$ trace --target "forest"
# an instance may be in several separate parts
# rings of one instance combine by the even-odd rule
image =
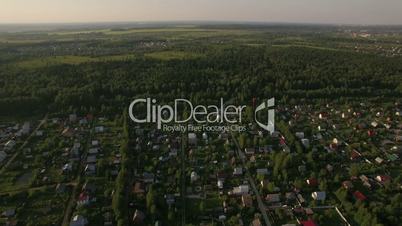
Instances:
[[[355,38],[339,28],[305,28],[311,32],[288,32],[292,28],[270,27],[263,28],[231,27],[211,27],[194,28],[158,28],[142,29],[47,32],[0,33],[0,103],[2,115],[54,112],[94,112],[115,113],[127,106],[133,98],[151,96],[155,98],[169,100],[179,97],[187,97],[194,101],[201,103],[221,98],[230,99],[239,104],[249,103],[253,97],[269,97],[274,96],[284,102],[311,101],[346,101],[352,98],[369,99],[373,101],[380,101],[402,97],[402,88],[401,77],[402,69],[399,40],[401,36],[379,34],[370,38]],[[395,52],[391,57],[386,51],[386,47]]]

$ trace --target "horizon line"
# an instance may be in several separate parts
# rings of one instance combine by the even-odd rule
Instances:
[[[235,25],[248,24],[262,24],[271,25],[275,24],[282,25],[316,25],[339,26],[394,26],[402,26],[402,23],[396,24],[391,23],[387,24],[375,23],[364,24],[354,23],[350,23],[312,22],[305,22],[283,21],[277,21],[243,20],[201,20],[195,19],[193,20],[145,20],[143,21],[139,20],[135,21],[135,20],[129,21],[131,20],[111,21],[89,21],[53,22],[50,21],[46,22],[0,22],[0,26],[5,25],[80,25],[103,24],[128,24],[132,23],[147,24],[170,23],[194,23],[207,24],[211,23],[220,24],[231,24]]]

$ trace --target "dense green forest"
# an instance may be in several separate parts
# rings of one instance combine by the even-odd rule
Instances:
[[[291,32],[278,28],[247,29],[242,27],[226,28],[207,27],[205,28],[171,28],[122,30],[116,29],[87,32],[39,32],[14,34],[6,33],[1,35],[0,50],[0,103],[2,115],[76,111],[77,112],[119,112],[136,96],[150,96],[163,100],[169,100],[179,97],[190,98],[198,102],[205,102],[222,97],[241,103],[247,103],[254,97],[269,97],[274,96],[284,102],[303,100],[321,100],[342,101],[352,98],[369,98],[373,101],[400,98],[402,94],[402,57],[396,54],[392,56],[375,52],[375,47],[396,44],[399,36],[392,38],[388,36],[368,39],[350,37],[343,33],[315,28],[310,32]],[[356,51],[357,46],[364,46],[364,51]]]

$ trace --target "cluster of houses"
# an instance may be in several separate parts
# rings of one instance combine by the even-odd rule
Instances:
[[[10,154],[14,152],[17,142],[21,140],[22,138],[26,137],[30,134],[31,130],[31,123],[29,122],[24,122],[22,125],[17,123],[18,124],[10,125],[0,125],[0,165],[2,165]]]
[[[95,211],[102,212],[103,222],[103,226],[110,226],[114,224],[114,218],[111,210],[106,212],[102,211],[106,206],[111,206],[111,197],[103,202],[106,202],[105,206],[99,206],[98,201],[98,197],[101,193],[103,195],[105,191],[101,191],[104,187],[97,183],[91,182],[93,178],[97,177],[100,184],[99,177],[101,177],[104,183],[109,183],[109,180],[114,180],[119,173],[121,162],[121,155],[119,150],[120,140],[116,139],[117,135],[110,140],[115,143],[108,145],[116,149],[105,149],[104,147],[106,144],[102,142],[104,137],[115,136],[115,134],[110,134],[108,128],[101,123],[108,121],[104,118],[98,118],[96,121],[96,125],[91,128],[92,131],[89,142],[84,143],[80,143],[76,140],[73,145],[69,150],[68,155],[70,156],[70,160],[79,160],[76,164],[80,164],[79,169],[82,169],[83,180],[86,181],[82,186],[76,198],[76,212],[70,222],[70,226],[83,226],[91,224],[91,220],[84,214],[80,213],[79,209],[87,209],[91,211]],[[93,120],[93,116],[80,119],[70,115],[70,120],[77,121],[79,125],[86,125]],[[99,161],[105,162],[104,168],[106,166],[110,178],[106,177],[105,173],[99,175]],[[70,129],[72,134],[76,134],[77,128]],[[68,163],[62,167],[64,168],[71,169]],[[70,173],[71,171],[66,172]]]
[[[337,174],[341,175],[346,179],[341,182],[340,186],[348,191],[348,197],[352,200],[363,202],[371,202],[370,196],[378,190],[392,183],[396,174],[392,174],[392,171],[383,169],[388,167],[393,168],[397,168],[401,166],[402,144],[402,138],[401,140],[402,129],[401,111],[397,102],[393,108],[384,109],[380,107],[374,107],[361,103],[357,106],[351,107],[335,107],[328,105],[317,109],[309,105],[298,106],[286,109],[286,120],[297,141],[303,146],[305,152],[337,154],[339,160],[335,162],[327,162],[324,164],[320,164],[327,173],[333,176]],[[367,174],[351,170],[351,163],[355,167],[361,165],[365,165],[378,170],[374,170],[373,173],[366,172]],[[315,200],[324,200],[328,197],[324,191],[315,191],[310,196]],[[309,166],[305,161],[298,168],[299,173],[305,173]],[[393,189],[402,190],[401,184],[393,184]],[[316,184],[315,180],[306,182]]]
[[[395,174],[386,167],[400,168],[402,149],[402,129],[401,112],[398,105],[387,109],[371,107],[362,104],[352,107],[333,107],[329,105],[316,108],[308,105],[277,109],[288,130],[280,127],[280,131],[268,134],[253,128],[244,135],[252,141],[264,138],[267,142],[247,142],[240,149],[233,140],[238,138],[227,133],[188,133],[184,140],[182,134],[171,133],[167,134],[160,130],[138,127],[134,128],[136,136],[132,143],[136,163],[132,169],[133,175],[131,192],[129,198],[133,225],[140,225],[152,218],[145,204],[152,186],[158,185],[158,195],[165,203],[169,210],[179,216],[183,198],[191,201],[185,203],[209,203],[206,208],[199,208],[193,216],[188,218],[197,222],[214,220],[225,221],[234,216],[240,216],[238,225],[264,225],[259,200],[265,205],[267,213],[276,224],[285,226],[300,225],[306,226],[319,225],[313,220],[318,213],[312,206],[324,206],[338,202],[326,187],[336,175],[340,175],[339,187],[346,190],[349,198],[357,202],[371,202],[373,194],[378,190],[392,185],[395,190]],[[117,150],[105,150],[105,142],[109,128],[103,125],[96,125],[90,129],[89,124],[93,121],[93,116],[79,117],[73,113],[67,120],[51,119],[53,123],[60,126],[60,135],[68,145],[61,151],[64,162],[58,166],[62,174],[73,178],[77,171],[83,175],[85,183],[79,185],[76,201],[76,210],[91,207],[98,199],[99,185],[89,182],[92,177],[99,177],[99,161],[106,162],[106,167],[111,178],[115,178],[120,172],[121,156],[118,145],[110,146]],[[19,138],[32,132],[28,122],[20,126],[0,126],[1,137],[0,164],[14,150]],[[274,172],[278,162],[271,157],[280,154],[301,158],[296,164],[285,168],[293,174],[277,179]],[[90,224],[90,219],[79,211],[75,211],[69,226],[84,226]],[[325,155],[335,154],[337,160],[332,162],[315,161],[320,154]],[[367,172],[351,169],[351,165],[367,165],[377,170]],[[113,225],[113,213],[105,213],[104,218],[104,225]],[[284,211],[287,220],[277,217],[274,210]],[[30,148],[25,148],[24,152],[26,156],[32,155]],[[37,130],[35,136],[43,136],[45,131]],[[114,138],[107,141],[114,140],[119,144],[118,139]],[[338,212],[341,219],[346,219]],[[154,223],[161,223],[157,218]],[[252,212],[247,215],[243,214],[248,211]]]

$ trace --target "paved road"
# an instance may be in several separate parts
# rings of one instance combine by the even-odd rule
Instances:
[[[47,113],[45,116],[38,125],[26,139],[22,145],[17,149],[12,157],[8,160],[6,164],[4,164],[0,171],[0,175],[4,173],[5,171],[9,166],[16,158],[27,144],[28,144],[29,141],[41,127],[46,121],[48,117]]]
[[[256,186],[253,178],[252,178],[250,173],[246,165],[246,163],[244,159],[240,157],[241,155],[242,157],[243,153],[238,142],[233,135],[233,133],[231,133],[232,140],[233,140],[237,148],[236,155],[241,159],[243,167],[246,171],[246,175],[250,185],[253,190],[257,200],[258,206],[262,215],[266,226],[270,226],[272,225],[271,222],[270,222],[266,211],[267,209],[264,203],[263,202],[258,190]]]

